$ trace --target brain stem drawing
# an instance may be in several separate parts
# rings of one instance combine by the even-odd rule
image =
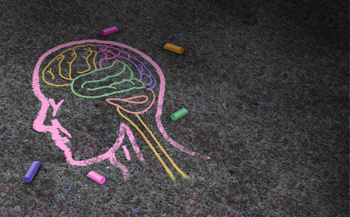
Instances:
[[[67,163],[77,166],[87,166],[101,161],[108,160],[114,166],[121,170],[125,181],[129,179],[130,174],[128,168],[116,159],[116,152],[122,147],[128,161],[130,159],[129,150],[122,142],[127,134],[137,157],[145,168],[149,168],[137,144],[131,128],[135,128],[141,135],[167,172],[173,181],[176,181],[175,177],[151,143],[141,130],[130,118],[132,116],[136,117],[150,135],[171,164],[182,177],[188,179],[187,175],[176,165],[142,119],[142,115],[156,105],[155,122],[162,136],[175,148],[187,154],[205,159],[210,158],[192,151],[181,145],[168,136],[161,122],[162,109],[165,90],[165,80],[162,70],[149,56],[130,46],[111,41],[89,40],[76,41],[61,45],[50,50],[40,57],[35,67],[32,84],[34,93],[41,103],[41,108],[32,126],[36,131],[50,133],[52,139],[58,148],[64,152]],[[41,84],[50,86],[58,92],[70,92],[81,98],[101,99],[110,105],[110,109],[115,109],[117,113],[125,122],[120,122],[118,135],[114,144],[106,144],[112,147],[104,154],[85,160],[74,160],[71,148],[67,146],[72,136],[57,119],[51,120],[51,125],[43,125],[50,107],[53,111],[52,117],[55,117],[60,108],[64,106],[64,99],[53,99],[44,95],[40,88]],[[43,66],[44,61],[49,63]],[[160,90],[155,92],[155,87]],[[58,54],[54,57],[50,57],[54,54]],[[135,55],[142,57],[137,59]],[[151,65],[150,69],[145,65]],[[66,135],[62,136],[60,132]]]

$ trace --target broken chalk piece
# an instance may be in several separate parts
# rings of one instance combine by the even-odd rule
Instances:
[[[87,176],[92,179],[99,183],[99,184],[103,184],[105,181],[105,177],[104,177],[96,172],[92,171],[88,173]]]
[[[171,117],[172,120],[175,121],[181,118],[187,114],[190,113],[184,108],[183,108],[178,111],[172,114]]]
[[[34,161],[31,165],[24,178],[24,181],[28,183],[30,183],[35,175],[41,164],[42,163],[38,161]]]
[[[102,36],[105,36],[119,31],[117,27],[113,26],[115,27],[113,27],[106,29],[102,30],[101,33]]]
[[[168,43],[164,46],[164,50],[165,49],[172,51],[176,53],[181,54],[184,52],[184,49],[181,47]]]

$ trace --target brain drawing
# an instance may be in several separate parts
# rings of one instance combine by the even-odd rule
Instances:
[[[153,105],[155,98],[154,92],[152,90],[156,85],[156,80],[152,75],[148,68],[136,58],[127,53],[109,45],[93,44],[86,44],[84,45],[78,45],[63,51],[52,60],[49,63],[42,72],[43,81],[48,85],[58,87],[69,86],[74,94],[80,97],[87,98],[106,98],[106,101],[129,113],[136,114],[140,114],[145,112]],[[122,93],[129,92],[136,89],[144,89],[152,92],[153,98],[145,110],[136,112],[128,110],[115,102],[119,100],[124,102],[138,104],[146,104],[149,100],[147,95],[133,96],[127,99],[113,98],[107,98],[113,96],[117,96]],[[139,76],[137,79],[133,70],[136,70]],[[140,98],[144,98],[144,101],[135,101]],[[118,69],[121,71],[116,71]]]
[[[115,153],[121,146],[123,139],[127,135],[137,156],[145,167],[146,162],[129,127],[134,127],[138,130],[173,180],[177,180],[152,145],[137,126],[127,115],[134,115],[148,131],[173,166],[185,179],[189,178],[176,165],[143,121],[140,115],[156,106],[155,123],[164,139],[177,149],[190,155],[208,159],[210,158],[189,150],[172,139],[168,136],[161,122],[162,108],[165,89],[165,79],[161,69],[149,56],[129,46],[115,42],[94,40],[82,40],[61,45],[46,52],[37,63],[33,75],[33,90],[35,94],[42,103],[40,111],[32,126],[37,131],[51,133],[54,142],[64,153],[69,164],[79,166],[85,166],[109,159],[110,163],[123,171],[124,180],[128,180],[129,172],[126,166],[117,161]],[[130,125],[121,122],[118,137],[115,143],[106,153],[87,160],[75,160],[70,149],[67,144],[72,136],[57,119],[52,120],[50,126],[44,124],[49,108],[53,108],[53,118],[62,104],[64,99],[57,103],[55,99],[45,96],[41,90],[40,85],[52,86],[56,91],[69,92],[80,98],[104,100],[117,110],[118,114],[127,121]],[[122,146],[128,160],[131,160],[126,146]],[[62,136],[59,132],[63,132],[67,136]],[[48,65],[42,65],[45,60]],[[155,94],[154,87],[158,90]],[[137,59],[136,55],[141,58]]]

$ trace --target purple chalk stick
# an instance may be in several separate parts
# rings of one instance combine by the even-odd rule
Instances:
[[[92,171],[88,173],[87,176],[92,179],[99,183],[99,184],[103,184],[105,181],[105,177],[104,177],[96,172],[94,171]]]
[[[117,27],[113,26],[115,27],[113,27],[106,29],[105,29],[101,31],[102,36],[105,36],[119,31]]]
[[[34,161],[31,165],[24,178],[24,181],[28,183],[30,183],[35,175],[41,164],[42,163],[38,161]]]

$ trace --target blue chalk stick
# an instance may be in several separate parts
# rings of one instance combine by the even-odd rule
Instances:
[[[35,175],[41,164],[42,163],[38,161],[34,161],[31,165],[31,166],[27,172],[24,178],[24,181],[28,183],[30,183]]]

